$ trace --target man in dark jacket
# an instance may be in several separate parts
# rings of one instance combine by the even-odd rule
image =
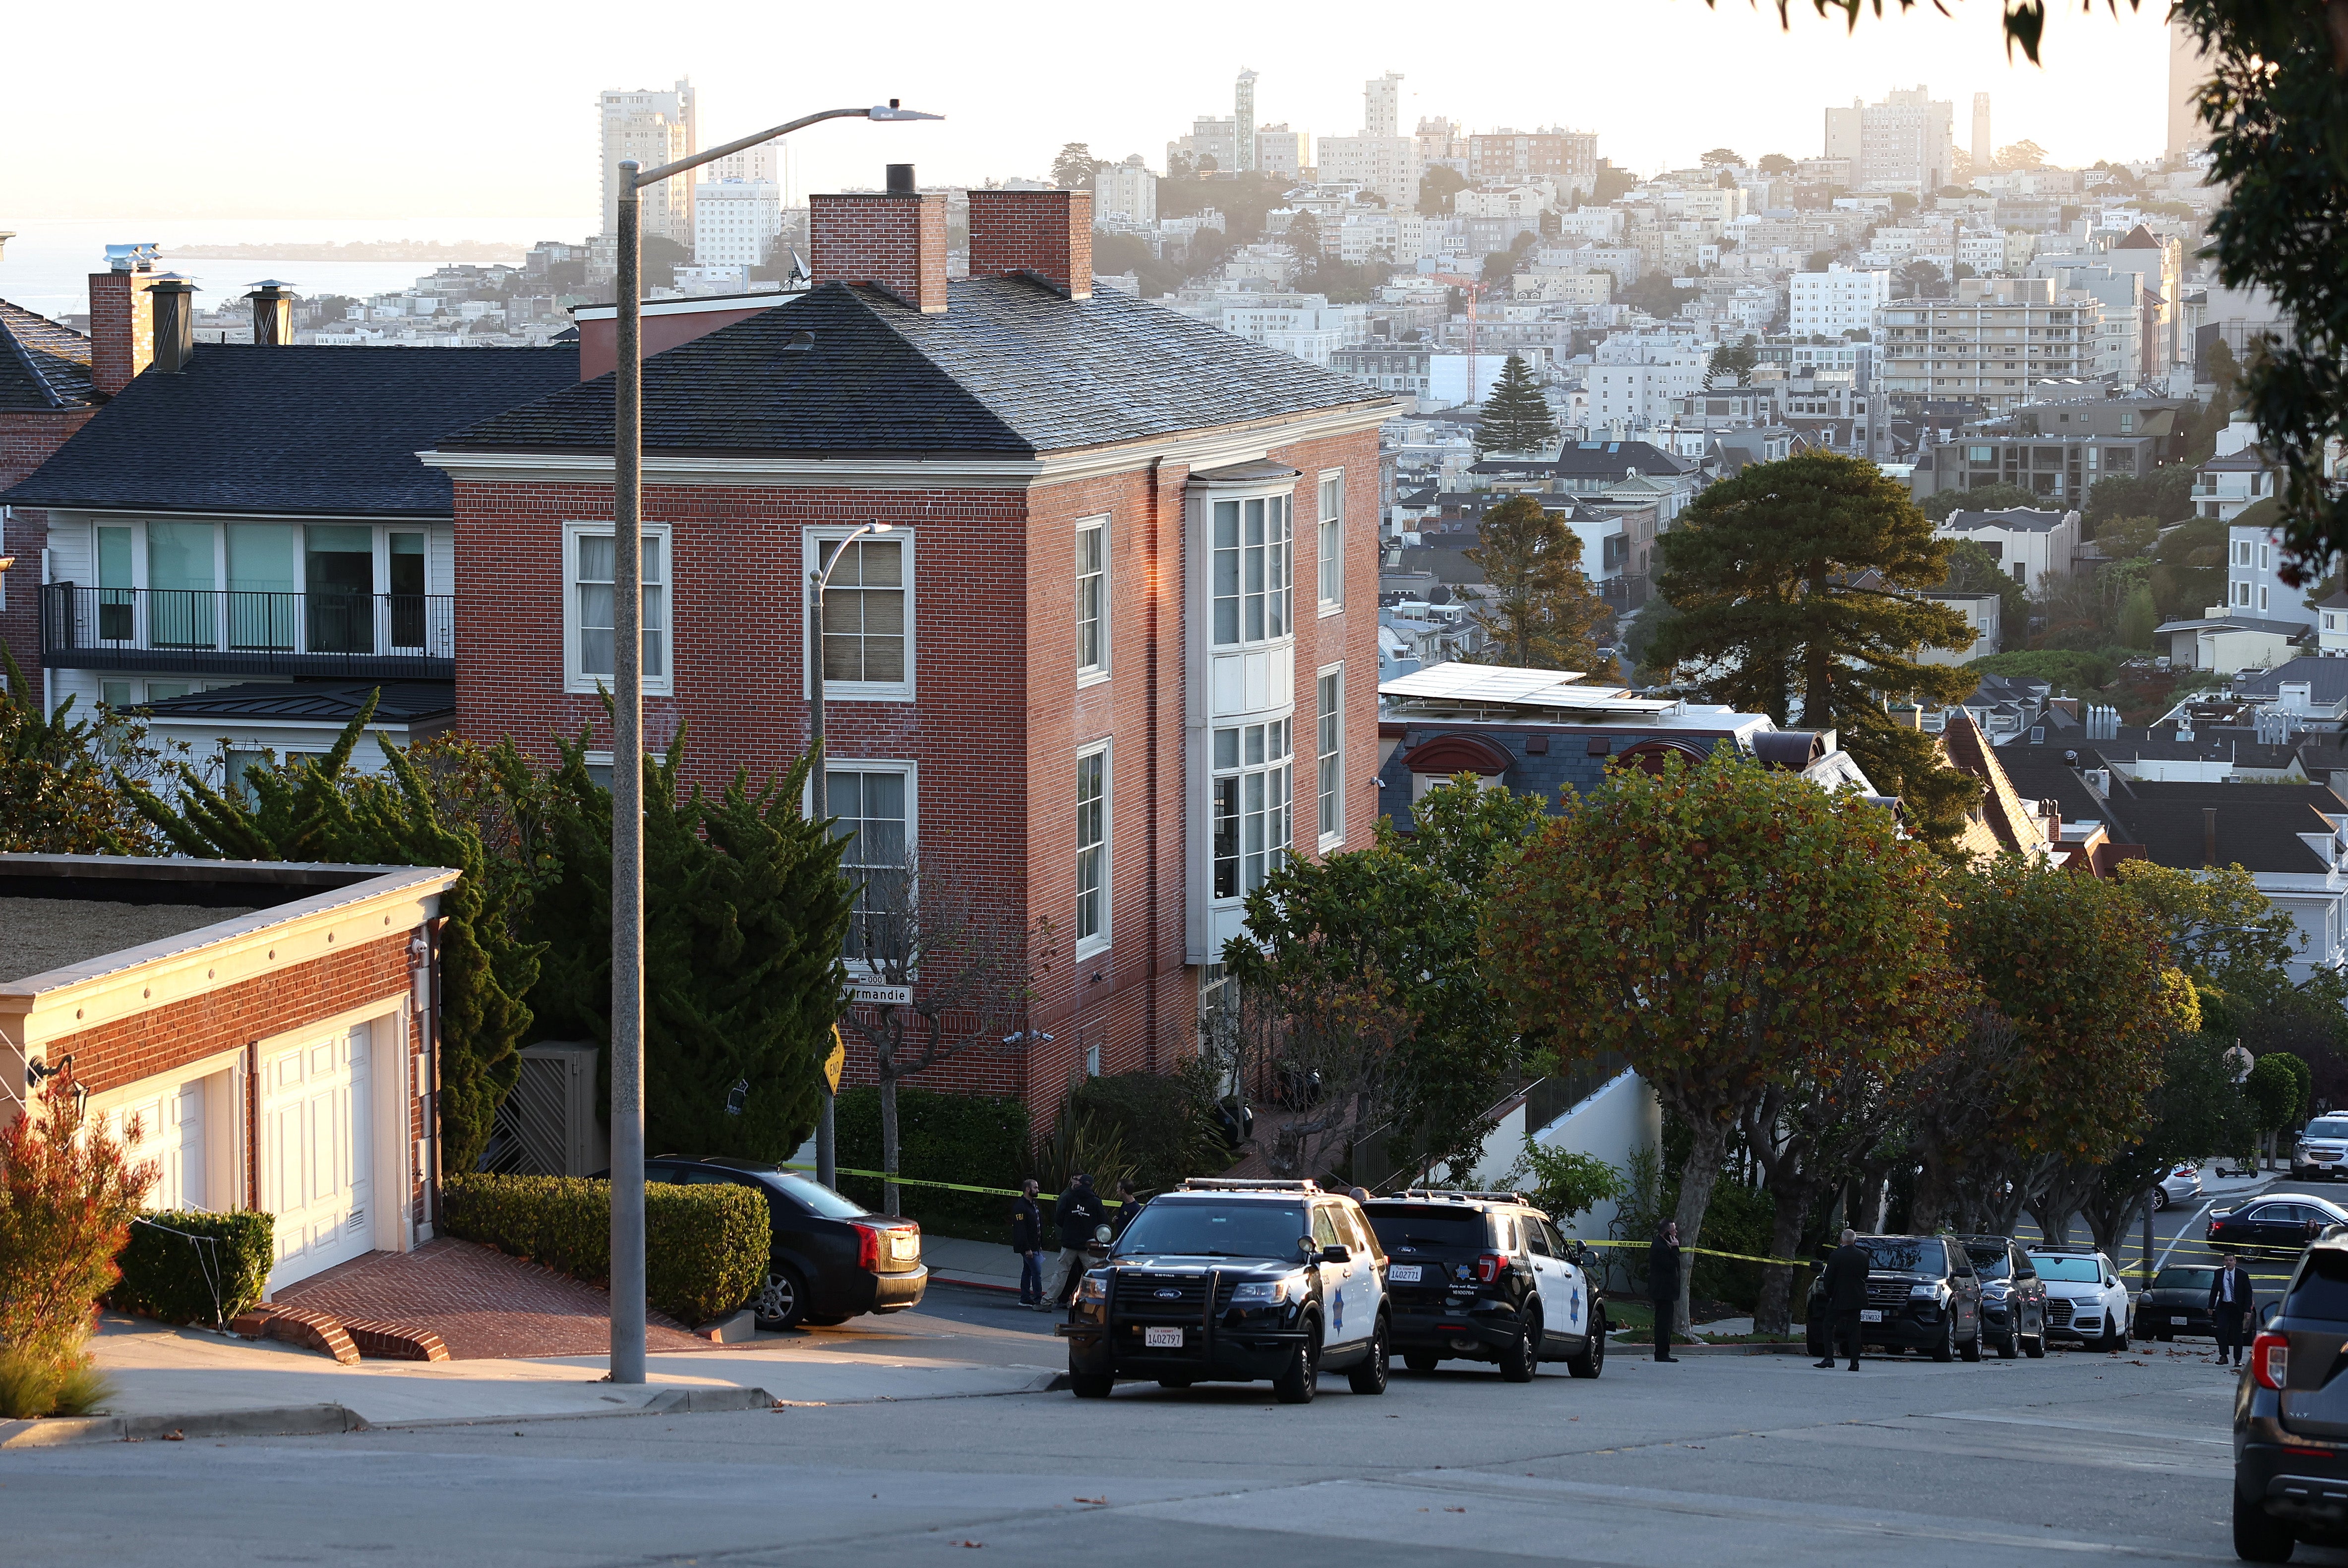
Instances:
[[[1045,1307],[1041,1258],[1045,1244],[1045,1219],[1038,1202],[1039,1183],[1032,1178],[1023,1181],[1022,1192],[1013,1205],[1011,1244],[1021,1258],[1020,1305],[1040,1311]]]
[[[1859,1369],[1860,1336],[1860,1314],[1867,1298],[1867,1286],[1871,1260],[1867,1251],[1856,1243],[1856,1231],[1846,1227],[1841,1233],[1839,1247],[1828,1259],[1822,1280],[1821,1303],[1830,1315],[1830,1331],[1826,1357],[1814,1365],[1823,1368],[1833,1368],[1838,1345],[1848,1344],[1849,1370]]]
[[[1675,1221],[1665,1221],[1651,1245],[1648,1282],[1654,1319],[1654,1361],[1675,1362],[1678,1358],[1671,1354],[1671,1336],[1678,1304],[1682,1250]]]
[[[1117,1206],[1113,1222],[1116,1235],[1121,1238],[1145,1205],[1146,1201],[1138,1194],[1130,1179],[1120,1178],[1117,1182]]]
[[[2249,1326],[2256,1309],[2255,1290],[2250,1277],[2233,1253],[2228,1252],[2212,1284],[2209,1298],[2217,1346],[2217,1359],[2219,1365],[2238,1365],[2249,1336]]]
[[[1054,1216],[1061,1244],[1058,1277],[1051,1298],[1056,1305],[1068,1305],[1087,1264],[1086,1248],[1095,1242],[1097,1230],[1106,1222],[1106,1209],[1092,1186],[1089,1174],[1076,1172],[1056,1203]]]

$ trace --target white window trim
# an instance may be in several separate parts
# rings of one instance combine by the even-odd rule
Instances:
[[[1116,773],[1112,740],[1106,739],[1078,748],[1074,757],[1076,763],[1097,755],[1103,758],[1103,870],[1101,929],[1096,934],[1079,939],[1074,948],[1076,957],[1084,958],[1106,951],[1111,946],[1113,934]],[[1081,841],[1074,841],[1074,848],[1081,853]]]
[[[1344,665],[1340,662],[1323,666],[1315,674],[1315,770],[1314,791],[1316,830],[1318,823],[1322,784],[1320,778],[1319,723],[1323,710],[1319,707],[1320,683],[1330,676],[1336,677],[1338,700],[1337,796],[1339,824],[1336,832],[1317,834],[1317,851],[1323,853],[1343,844],[1344,840],[1345,799],[1345,756],[1346,738],[1343,708],[1344,695]]]
[[[1086,529],[1097,526],[1102,531],[1101,658],[1097,665],[1077,666],[1076,685],[1080,689],[1109,681],[1113,670],[1114,650],[1113,634],[1115,594],[1113,555],[1115,539],[1111,514],[1078,519],[1074,528],[1079,536]],[[1075,563],[1072,551],[1071,566]]]
[[[825,680],[826,701],[912,702],[916,697],[917,652],[917,575],[915,531],[901,524],[877,542],[895,542],[902,546],[905,605],[905,680],[897,683]],[[855,524],[802,528],[802,559],[797,593],[801,605],[798,620],[801,650],[803,699],[812,696],[811,673],[806,666],[809,657],[814,611],[810,579],[820,564],[819,547],[821,542],[845,540],[857,531]]]
[[[582,667],[581,626],[578,609],[578,542],[582,536],[614,535],[614,526],[610,521],[575,520],[562,523],[561,561],[564,692],[592,695],[609,683],[606,677],[585,675]],[[677,655],[676,569],[671,524],[647,522],[640,524],[640,533],[661,540],[665,614],[664,675],[642,678],[644,695],[673,696]]]
[[[1320,494],[1322,486],[1334,478],[1339,488],[1338,538],[1339,542],[1337,598],[1319,597],[1319,616],[1325,617],[1342,613],[1345,606],[1345,576],[1343,555],[1344,514],[1346,508],[1345,490],[1345,470],[1342,468],[1321,470],[1314,484],[1316,560],[1316,598],[1321,579],[1321,525],[1325,520],[1320,514]]]
[[[827,768],[845,771],[874,772],[891,771],[904,775],[906,801],[905,841],[909,855],[918,856],[920,842],[918,824],[920,798],[919,762],[911,758],[842,757],[827,758]],[[843,959],[848,973],[852,976],[871,977],[878,968],[868,960]],[[801,806],[803,814],[811,817],[813,807],[813,780],[811,776],[803,787]],[[833,683],[827,683],[827,693],[833,689]]]
[[[1297,529],[1295,504],[1298,482],[1293,479],[1278,482],[1226,488],[1209,486],[1202,494],[1201,523],[1205,543],[1202,555],[1206,570],[1202,620],[1208,651],[1212,655],[1257,651],[1292,643],[1298,634],[1295,608],[1299,587],[1295,581]],[[1241,638],[1229,643],[1216,642],[1214,635],[1213,540],[1213,505],[1220,501],[1245,502],[1251,500],[1269,500],[1277,498],[1284,501],[1287,511],[1286,630],[1278,634],[1251,639],[1244,637],[1244,591],[1242,587]]]

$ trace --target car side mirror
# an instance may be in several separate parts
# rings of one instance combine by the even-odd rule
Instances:
[[[1345,1244],[1333,1243],[1320,1250],[1319,1258],[1321,1262],[1330,1264],[1349,1264],[1352,1260],[1352,1253]]]

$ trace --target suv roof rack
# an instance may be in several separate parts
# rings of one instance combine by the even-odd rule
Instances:
[[[1504,1202],[1534,1207],[1532,1200],[1520,1191],[1485,1191],[1458,1189],[1412,1188],[1388,1196],[1408,1200],[1444,1200],[1458,1202]]]
[[[1290,1191],[1318,1193],[1323,1190],[1313,1180],[1189,1178],[1180,1182],[1178,1191]]]

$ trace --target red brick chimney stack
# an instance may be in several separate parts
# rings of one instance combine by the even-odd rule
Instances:
[[[1093,194],[1087,191],[972,191],[969,194],[969,270],[971,276],[1025,275],[1041,281],[1076,299],[1088,299],[1092,291],[1092,254]]]
[[[154,356],[153,302],[147,289],[155,278],[144,257],[136,253],[137,247],[109,247],[110,270],[88,275],[93,387],[100,396],[117,395],[151,363]]]
[[[920,194],[915,187],[911,164],[889,165],[887,192],[817,194],[810,197],[809,269],[813,284],[836,281],[878,287],[923,314],[943,313],[948,307],[946,268],[946,199],[943,193]]]

